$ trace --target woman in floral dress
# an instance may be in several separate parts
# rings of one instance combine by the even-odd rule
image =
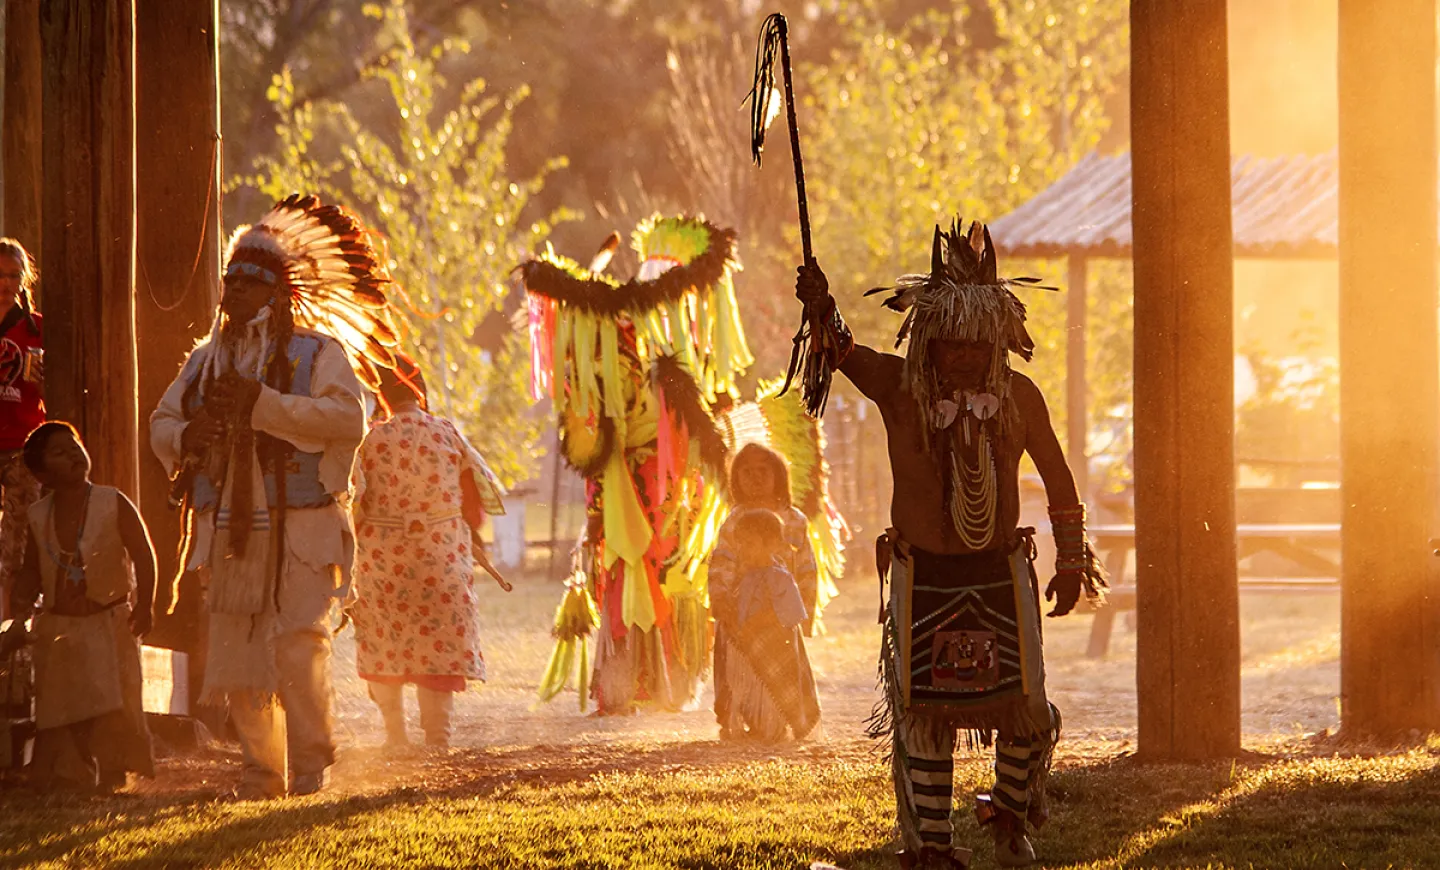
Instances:
[[[353,610],[357,639],[357,666],[382,714],[390,747],[408,744],[402,693],[406,682],[417,685],[421,726],[428,746],[445,747],[450,743],[454,693],[464,690],[466,680],[485,680],[485,664],[480,647],[474,573],[478,531],[486,514],[503,515],[502,489],[482,458],[449,420],[430,415],[424,408],[424,384],[417,365],[405,358],[394,373],[383,372],[380,394],[393,416],[371,428],[357,456],[355,510],[357,548],[355,578],[358,599]]]

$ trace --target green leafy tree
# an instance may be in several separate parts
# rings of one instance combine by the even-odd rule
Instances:
[[[825,62],[801,67],[805,156],[816,254],[860,339],[888,349],[898,323],[893,315],[858,297],[869,287],[891,284],[898,274],[927,270],[933,225],[948,224],[955,215],[988,221],[1003,216],[1048,186],[1098,145],[1109,124],[1104,105],[1128,65],[1128,4],[1120,0],[1092,0],[1067,6],[1023,0],[975,0],[946,12],[926,11],[895,27],[890,5],[870,0],[842,0],[838,16],[844,38]],[[1129,357],[1112,351],[1129,345],[1130,286],[1124,268],[1092,269],[1094,361],[1097,415],[1129,401]],[[1063,385],[1065,304],[1062,294],[1026,293],[1038,353],[1028,372],[1054,397]],[[1037,274],[1063,284],[1063,263],[1009,261],[1001,262],[1005,274]],[[1063,408],[1054,408],[1057,425],[1063,425]]]
[[[499,346],[484,350],[475,338],[482,323],[500,309],[509,290],[509,270],[545,242],[554,225],[572,216],[563,209],[526,222],[527,207],[563,159],[549,159],[533,177],[513,180],[507,172],[505,150],[517,105],[528,95],[524,88],[503,96],[489,95],[484,80],[473,80],[460,89],[453,108],[441,111],[440,103],[448,85],[436,68],[449,54],[468,50],[460,41],[444,40],[428,51],[420,50],[412,37],[404,0],[392,0],[363,9],[380,22],[377,59],[362,74],[389,98],[389,118],[370,112],[363,120],[351,107],[362,102],[312,104],[297,100],[289,75],[277,75],[269,95],[277,113],[278,154],[257,160],[257,174],[241,181],[275,198],[297,189],[321,190],[360,209],[389,243],[392,271],[407,292],[410,311],[407,345],[425,370],[432,408],[458,421],[507,485],[531,472],[543,418],[531,412],[527,386],[529,344],[523,333],[510,335]],[[333,156],[315,146],[325,141],[339,143]]]

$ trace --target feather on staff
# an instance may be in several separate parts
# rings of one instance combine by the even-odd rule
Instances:
[[[775,68],[778,60],[783,75],[784,95],[795,176],[803,256],[806,266],[815,266],[812,245],[803,164],[793,92],[792,72],[788,40],[788,24],[783,14],[773,13],[762,23],[757,47],[755,79],[747,99],[751,104],[751,134],[752,156],[758,166],[761,162],[767,129],[778,114],[781,95],[775,87]],[[795,336],[782,394],[788,391],[796,376],[800,375],[802,394],[807,412],[816,418],[822,414],[828,397],[832,375],[852,343],[848,329],[837,316],[833,299],[806,301],[801,325]]]

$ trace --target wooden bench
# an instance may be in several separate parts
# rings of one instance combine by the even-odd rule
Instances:
[[[1289,577],[1240,577],[1239,584],[1241,592],[1260,593],[1328,593],[1339,591],[1339,562],[1329,551],[1339,552],[1340,524],[1240,524],[1236,528],[1237,552],[1240,561],[1264,551],[1280,555],[1300,568],[1317,576]],[[1104,524],[1092,527],[1090,535],[1106,566],[1111,585],[1106,606],[1096,611],[1087,648],[1088,658],[1103,658],[1107,653],[1117,614],[1136,609],[1136,587],[1127,576],[1129,558],[1134,549],[1135,531],[1133,525]]]

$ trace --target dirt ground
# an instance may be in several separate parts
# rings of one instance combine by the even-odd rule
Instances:
[[[364,792],[404,785],[426,788],[472,782],[476,788],[517,780],[568,781],[604,771],[722,766],[769,756],[874,759],[877,748],[863,736],[863,724],[878,696],[875,687],[878,595],[873,572],[857,571],[841,582],[841,595],[826,612],[827,634],[808,641],[824,711],[823,734],[803,744],[769,749],[718,743],[709,686],[691,709],[677,713],[643,711],[635,716],[598,718],[582,712],[573,689],[549,704],[537,705],[534,690],[550,653],[549,625],[563,591],[560,584],[521,577],[509,595],[490,583],[481,588],[482,628],[490,682],[475,685],[457,698],[454,749],[444,754],[417,749],[397,756],[380,750],[384,735],[380,717],[355,674],[353,636],[349,629],[336,640],[334,663],[339,760],[331,772],[334,791]],[[1266,751],[1295,746],[1308,736],[1338,726],[1339,622],[1337,594],[1242,595],[1243,729],[1246,747]],[[1046,622],[1046,657],[1050,695],[1064,713],[1066,730],[1059,763],[1093,760],[1134,750],[1136,737],[1135,634],[1126,615],[1119,617],[1107,659],[1087,660],[1084,652],[1094,617],[1085,613]],[[158,779],[134,786],[139,791],[218,793],[228,788],[238,774],[238,753],[233,744],[220,744],[207,751],[163,758]],[[421,738],[412,694],[407,699],[413,740]]]

